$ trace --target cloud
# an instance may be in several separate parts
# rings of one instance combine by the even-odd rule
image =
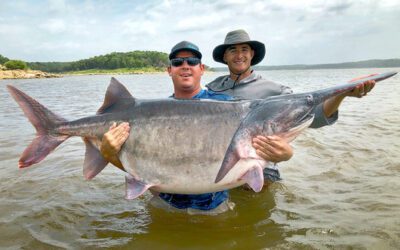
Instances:
[[[331,12],[335,14],[340,14],[344,12],[349,9],[352,5],[353,4],[347,1],[346,1],[344,2],[336,2],[326,8],[327,12]]]
[[[66,29],[66,25],[64,20],[60,19],[50,18],[52,19],[44,20],[46,21],[39,26],[45,31],[43,32],[57,33],[61,33],[65,31]]]
[[[212,66],[222,66],[212,61],[211,55],[213,48],[224,41],[225,34],[232,30],[242,28],[248,31],[252,39],[264,42],[267,47],[267,57],[261,64],[286,64],[332,62],[377,58],[400,57],[400,51],[396,48],[400,42],[400,35],[397,27],[400,22],[400,2],[393,0],[354,0],[332,1],[310,0],[306,1],[278,0],[231,0],[227,1],[217,0],[192,1],[188,0],[120,1],[78,1],[50,0],[48,1],[6,1],[0,5],[0,54],[13,58],[18,58],[29,61],[60,61],[75,60],[115,51],[154,50],[168,52],[173,45],[182,40],[189,40],[199,45],[203,53],[205,62]]]

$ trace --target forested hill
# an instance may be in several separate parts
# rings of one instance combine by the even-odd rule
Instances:
[[[303,64],[291,65],[267,66],[255,66],[254,69],[259,70],[293,70],[316,69],[335,69],[358,68],[383,68],[400,67],[400,59],[373,59],[375,60],[370,60],[354,62],[337,63],[331,64],[321,64],[307,65]],[[217,71],[225,71],[228,69],[225,67],[219,67],[217,68],[212,68],[212,70]]]
[[[47,72],[59,73],[75,71],[94,70],[103,70],[128,69],[142,69],[144,68],[157,71],[159,70],[163,70],[168,66],[169,62],[167,53],[152,51],[133,51],[131,52],[114,52],[109,54],[97,56],[87,59],[70,62],[27,62],[28,67],[33,70],[39,70]],[[303,64],[291,65],[269,66],[255,66],[255,70],[287,70],[322,69],[366,68],[375,68],[400,67],[400,59],[373,59],[375,60],[370,60],[354,62],[350,62],[330,64],[321,64],[307,65]],[[211,71],[226,71],[227,67],[217,67],[215,68],[210,68]],[[0,65],[10,60],[6,57],[0,55]]]
[[[293,65],[271,66],[259,66],[259,70],[261,70],[265,67],[269,69],[334,69],[357,68],[381,68],[400,67],[400,59],[381,59],[383,60],[373,59],[375,60],[370,60],[354,62],[349,62],[329,64],[302,65]]]
[[[28,67],[34,70],[42,70],[40,71],[59,73],[73,71],[77,71],[95,69],[107,70],[125,68],[137,69],[138,68],[147,68],[162,69],[168,66],[168,54],[162,52],[152,51],[133,51],[131,52],[114,52],[109,54],[97,56],[87,59],[70,62],[28,62]]]

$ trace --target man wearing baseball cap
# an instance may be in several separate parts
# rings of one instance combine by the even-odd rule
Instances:
[[[200,83],[202,74],[204,73],[204,66],[201,62],[202,55],[197,45],[187,41],[182,41],[173,47],[169,55],[170,64],[167,69],[168,73],[171,77],[174,87],[174,92],[171,97],[182,99],[189,99],[194,98],[199,99],[232,100],[230,96],[205,89],[202,89]],[[228,200],[228,191],[220,191],[220,192],[200,194],[174,194],[164,193],[156,194],[151,201],[153,205],[167,209],[177,209],[180,211],[186,211],[193,214],[217,214],[233,208],[234,204]],[[123,123],[119,125],[114,124],[104,136],[102,142],[101,150],[102,154],[108,161],[121,168],[123,168],[122,164],[118,158],[118,154],[123,144],[129,135],[130,128],[128,123]],[[278,154],[272,155],[279,161],[292,157],[292,148],[287,143],[286,147],[281,148]]]
[[[231,100],[232,97],[219,93],[215,93],[206,89],[202,89],[200,84],[201,78],[204,72],[204,66],[201,62],[202,55],[197,45],[187,41],[183,41],[176,44],[171,50],[169,56],[170,64],[167,69],[168,73],[172,80],[174,88],[174,92],[170,97],[181,99],[203,99],[226,100]],[[154,206],[160,207],[169,210],[185,211],[192,214],[217,214],[233,208],[234,204],[228,200],[228,191],[220,191],[220,192],[200,194],[185,194],[155,193],[151,201]],[[123,169],[123,166],[118,157],[121,147],[129,135],[130,128],[128,123],[122,123],[117,126],[115,123],[103,137],[101,148],[101,152],[104,158],[113,164]]]

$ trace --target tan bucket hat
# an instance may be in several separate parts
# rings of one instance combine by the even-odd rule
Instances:
[[[247,32],[241,29],[235,30],[230,32],[226,35],[224,43],[216,47],[213,51],[213,59],[217,62],[227,64],[223,59],[224,54],[227,48],[232,45],[239,44],[249,44],[254,51],[254,56],[251,62],[251,65],[255,65],[262,61],[266,53],[265,45],[258,41],[251,40]]]

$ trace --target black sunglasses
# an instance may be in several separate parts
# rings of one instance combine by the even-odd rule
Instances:
[[[175,67],[178,67],[182,65],[185,61],[187,62],[189,66],[194,66],[198,65],[201,61],[199,58],[193,57],[186,57],[184,58],[175,58],[170,60],[171,65]]]

